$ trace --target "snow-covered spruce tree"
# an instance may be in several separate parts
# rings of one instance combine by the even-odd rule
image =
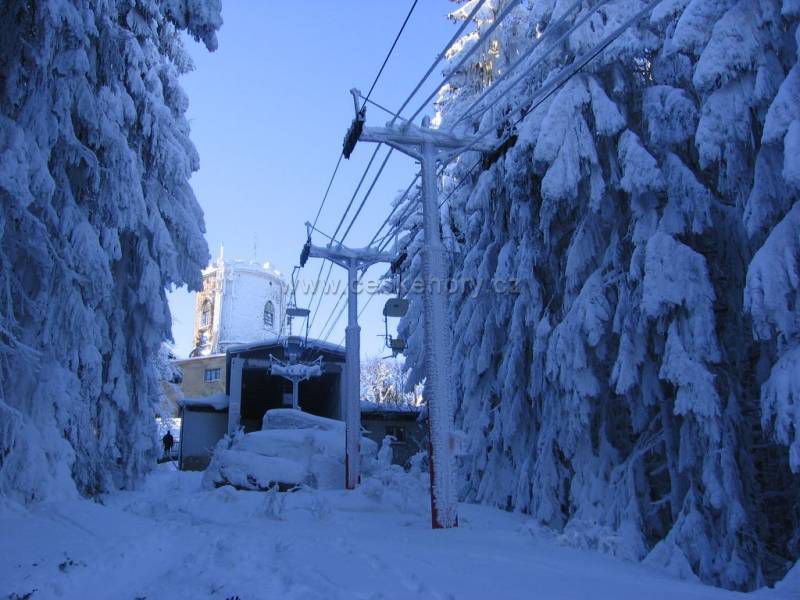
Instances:
[[[183,376],[183,370],[174,363],[176,358],[171,345],[164,341],[153,359],[154,366],[159,383],[158,396],[155,411],[157,416],[161,418],[173,418],[179,416],[179,408],[176,400],[184,397],[180,386]]]
[[[457,421],[467,434],[471,451],[462,463],[466,498],[530,513],[577,543],[667,566],[678,573],[732,588],[749,589],[780,577],[797,554],[798,479],[790,474],[786,453],[764,436],[759,421],[795,454],[798,446],[798,236],[794,163],[788,158],[799,108],[795,3],[776,0],[663,0],[585,68],[546,99],[538,91],[648,3],[636,0],[576,3],[567,0],[529,0],[488,39],[470,41],[484,44],[484,53],[449,86],[441,99],[441,128],[517,135],[515,145],[489,167],[470,152],[448,170],[443,193],[452,195],[442,218],[459,292],[450,297],[455,340],[453,363],[459,401]],[[530,74],[490,109],[459,119],[472,100],[543,33],[548,35],[522,66]],[[408,363],[418,376],[420,343],[410,343]],[[409,332],[420,314],[412,293],[412,308],[401,329]],[[420,241],[414,225],[403,239],[413,253]],[[572,34],[567,28],[599,6]],[[491,2],[492,14],[497,15],[507,2]],[[415,256],[406,279],[414,277]]]
[[[392,407],[417,406],[420,401],[420,390],[413,388],[407,391],[405,383],[408,376],[404,369],[403,363],[395,359],[374,357],[365,361],[361,370],[361,400],[378,405]]]
[[[768,32],[776,37],[763,42],[770,50],[759,64],[753,83],[753,97],[758,100],[757,122],[754,131],[756,154],[753,183],[745,207],[744,223],[754,254],[747,272],[744,296],[745,309],[752,315],[752,334],[759,344],[757,383],[760,387],[760,416],[764,430],[779,442],[789,446],[789,462],[793,473],[800,473],[800,167],[797,158],[800,147],[800,32],[797,25],[800,14],[800,3],[787,1],[762,7],[760,22],[766,20],[778,24],[789,22],[793,26],[775,26]],[[764,457],[763,463],[768,476],[763,478],[772,500],[766,524],[777,539],[787,536],[796,553],[800,550],[800,525],[797,513],[797,499],[800,495],[800,486],[783,483],[780,476],[781,455]]]
[[[87,494],[135,484],[155,459],[154,401],[159,397],[153,358],[170,332],[170,316],[164,289],[171,285],[199,286],[201,269],[208,259],[202,214],[187,181],[199,163],[184,115],[188,103],[177,77],[192,66],[179,38],[184,30],[213,50],[221,21],[219,0],[124,0],[116,2],[8,0],[0,5],[0,288],[4,297],[0,307],[0,494],[25,502],[82,492]]]

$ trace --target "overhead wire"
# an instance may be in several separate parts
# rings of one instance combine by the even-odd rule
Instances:
[[[365,195],[352,218],[350,223],[342,236],[342,243],[348,235],[361,212],[366,202],[374,188],[386,165],[394,150],[395,149],[390,147],[373,180]]]
[[[447,53],[458,40],[469,23],[474,19],[478,12],[483,6],[487,0],[479,0],[465,19],[444,47],[444,49],[439,53],[421,79],[401,106],[397,112],[398,116],[410,102],[439,63],[446,57]],[[437,89],[441,88],[440,84]]]
[[[475,6],[439,54],[396,113],[392,112],[384,107],[370,100],[370,96],[376,85],[414,9],[419,1],[415,0],[410,9],[372,84],[366,97],[363,97],[364,103],[370,102],[397,118],[402,111],[408,104],[452,46],[458,39],[465,29],[485,3],[487,0],[479,0]],[[332,174],[312,225],[316,226],[343,158],[343,154],[340,152],[335,168]]]
[[[418,0],[414,0],[398,32],[395,37],[391,46],[374,80],[364,101],[366,103],[377,84],[408,22],[418,3]],[[313,226],[316,226],[328,196],[333,183],[342,161],[343,153],[340,152],[334,169],[313,222]]]
[[[350,223],[338,243],[343,243],[347,237],[352,227],[370,195],[383,171],[394,149],[390,148],[379,168]],[[323,297],[332,272],[333,263],[329,263],[329,267],[316,308],[309,323],[309,328],[313,325],[322,302]],[[329,237],[331,244],[336,243],[335,238],[343,221],[359,190],[366,176],[367,172],[366,170],[359,184],[351,199],[347,209],[333,237]],[[309,307],[313,301],[317,289],[316,286],[309,303]],[[318,281],[325,263],[322,263],[318,276]],[[377,148],[370,162],[370,166],[377,153]]]
[[[371,86],[366,96],[362,96],[363,100],[362,108],[370,101],[370,97],[376,86],[419,0],[414,0]],[[333,235],[329,237],[331,244],[335,243],[337,235],[349,212],[355,198],[372,164],[380,149],[381,143],[375,149],[366,167],[357,187],[340,220]],[[342,243],[355,222],[384,168],[392,152],[392,149],[387,154],[374,180],[342,237],[339,243]],[[333,264],[330,264],[320,297],[308,327],[314,323],[322,301],[322,296],[330,278]],[[343,154],[340,153],[339,159],[325,195],[315,218],[313,225],[315,227],[325,201],[336,173],[340,165]],[[309,306],[313,303],[318,287],[315,285],[309,302]],[[324,262],[317,274],[316,282],[320,282]],[[372,102],[384,110],[391,112],[376,103]]]
[[[343,305],[333,322],[327,330],[327,334],[324,333],[328,324],[328,323],[335,313],[337,308],[346,294],[347,290],[344,290],[340,295],[329,316],[328,319],[322,329],[323,337],[322,336],[323,341],[327,341],[332,334],[335,327],[338,323],[347,307],[347,302]],[[378,252],[384,251],[388,245],[388,240],[391,238],[385,238],[385,241],[380,244],[378,248]],[[376,294],[371,294],[367,301],[358,314],[360,316],[366,306]],[[367,271],[362,271],[356,283],[360,285]],[[373,240],[378,236],[374,236]]]
[[[336,238],[346,217],[356,198],[377,155],[380,147],[376,147],[362,175],[332,236],[325,236],[329,237],[331,245],[336,243]],[[309,329],[313,324],[322,301],[326,288],[331,276],[333,264],[329,262],[329,268],[322,286],[319,300],[309,323]],[[320,288],[317,284],[319,283],[325,264],[324,260],[320,265],[309,302],[309,308],[313,303],[317,293]]]
[[[615,41],[632,25],[653,9],[662,0],[651,0],[645,7],[631,17],[592,48],[576,59],[570,66],[566,67],[554,78],[546,83],[533,95],[531,104],[522,110],[520,117],[507,127],[507,131],[511,131],[532,112],[546,101],[611,44]],[[477,143],[491,133],[496,132],[495,128],[490,127],[475,136],[469,144],[464,148],[462,154],[475,147]],[[507,135],[495,146],[500,147],[512,137],[513,133]],[[478,160],[469,170],[473,169],[482,161]],[[525,71],[529,73],[532,68]]]
[[[465,29],[485,3],[487,0],[479,0],[447,43],[444,48],[437,56],[431,65],[411,92],[401,106],[397,112],[393,112],[389,109],[375,102],[370,99],[371,93],[376,83],[374,83],[367,95],[362,97],[364,101],[362,108],[368,102],[373,104],[393,117],[389,124],[391,127],[398,119],[407,121],[413,119],[417,113],[410,119],[406,119],[401,116],[402,111],[410,102],[436,67],[446,55],[448,51],[459,38]],[[352,227],[360,211],[369,196],[367,195],[349,225],[348,230]],[[507,9],[499,19],[502,20],[509,11]],[[521,0],[513,0],[512,5],[517,3]],[[380,143],[376,145],[376,150],[382,146]],[[397,37],[402,33],[402,27]],[[381,68],[382,72],[386,60]]]
[[[335,168],[331,176],[319,207],[312,225],[316,226],[319,218],[328,196],[333,183],[340,166],[344,155],[340,152]]]
[[[414,178],[401,196],[394,204],[394,206],[383,222],[373,236],[372,240],[368,243],[368,247],[372,245],[378,237],[385,226],[389,223],[391,219],[400,207],[421,176],[421,175],[418,171]]]
[[[550,45],[543,55],[539,58],[508,85],[492,102],[485,106],[475,115],[469,113],[488,95],[497,90],[499,84],[530,56],[535,49],[547,38],[547,31],[496,80],[460,115],[450,128],[450,132],[461,121],[469,116],[474,116],[482,114],[512,90],[522,78],[530,73],[553,49],[558,47],[565,39],[601,8],[608,3],[608,0],[601,0],[589,11],[583,15],[566,31],[554,42]],[[438,204],[440,208],[465,182],[479,164],[480,159],[468,169],[467,173],[449,193],[447,197]],[[557,32],[565,22],[567,17],[580,3],[580,0],[568,8],[563,17],[557,22],[552,25]],[[406,215],[405,219],[398,223],[398,229],[404,225],[410,215]],[[528,114],[530,110],[514,123],[514,126]],[[480,139],[493,130],[489,129],[484,132]],[[497,145],[502,145],[506,140]]]
[[[368,101],[384,70],[412,14],[419,0],[414,0],[392,44],[364,100],[365,104]]]
[[[363,184],[370,169],[377,156],[380,149],[380,145],[376,145],[375,149],[372,154],[364,171],[343,213],[332,236],[332,240],[335,240],[351,208],[360,189]]]
[[[376,296],[378,294],[370,294],[365,302],[359,310],[357,315],[359,320],[363,314],[370,303]],[[344,342],[346,337],[342,337],[339,343],[340,347]],[[384,336],[379,336],[382,337]]]
[[[396,113],[376,103],[371,102],[384,111],[392,115],[396,118],[401,118],[400,114],[405,107],[424,81],[430,74],[441,59],[445,56],[447,51],[455,42],[469,23],[474,17],[482,6],[485,0],[478,2],[451,39],[428,70],[419,84],[414,89],[407,99]],[[537,42],[532,49],[528,51],[510,67],[508,71],[498,79],[495,83],[499,82],[515,69],[538,45],[541,41],[541,39],[546,37],[546,33]],[[507,15],[516,3],[512,3],[511,5],[507,6],[505,10],[487,31],[484,36],[490,35],[494,30]],[[476,44],[450,73],[457,71],[471,55],[472,53],[476,51],[480,44]],[[566,19],[566,15],[568,14],[576,7],[580,4],[581,0],[577,0],[567,11],[559,23],[563,23]],[[401,227],[414,211],[407,212],[401,221]],[[435,96],[436,92],[430,94],[422,106],[425,106]],[[389,220],[397,207],[395,207],[387,219],[381,226],[380,230]],[[450,75],[448,75],[443,83],[438,86],[437,90],[441,88],[449,79]],[[420,175],[417,173],[410,187],[411,188]],[[423,109],[419,108],[414,114],[411,119],[412,119]],[[391,237],[391,232],[386,235]]]
[[[399,118],[402,111],[410,102],[436,67],[446,55],[447,52],[462,34],[464,30],[487,0],[479,0],[447,43],[444,48],[438,55],[396,113],[378,104],[370,99],[371,94],[396,44],[406,25],[411,13],[416,5],[416,0],[413,4],[397,35],[389,53],[383,63],[367,95],[362,97],[364,102],[362,108],[368,101],[393,116],[392,124]],[[340,154],[334,173],[314,222],[315,227],[318,218],[328,194],[334,177],[341,163],[342,155]],[[333,243],[340,227],[352,203],[352,198],[332,238],[330,238]],[[355,219],[360,212],[369,195],[367,194],[361,204],[355,216],[346,230],[349,231],[355,222]],[[362,182],[373,160],[382,144],[378,144],[362,177]],[[316,320],[316,316],[322,301],[322,297],[320,297],[310,323],[311,325]],[[323,286],[323,294],[329,280],[332,268],[331,265],[326,276],[326,280]],[[315,286],[310,300],[309,305],[313,302],[318,286]],[[322,271],[323,266],[321,266],[316,279],[317,283],[321,279]],[[377,232],[369,244],[373,243],[377,237]],[[384,227],[390,216],[384,224],[379,228],[378,233]],[[419,174],[415,177],[414,181],[418,180]],[[370,186],[370,192],[374,185],[375,179],[372,186]],[[414,183],[413,181],[409,188],[413,187]],[[323,325],[323,333],[325,330],[325,325]],[[386,161],[391,153],[391,151],[387,156]],[[335,306],[331,315],[335,311]]]
[[[393,209],[375,233],[367,246],[370,247],[375,243],[381,231],[386,225],[408,195],[420,177],[420,173],[417,173],[411,183],[397,201]],[[326,321],[321,328],[322,339],[327,340],[341,317],[346,306],[342,308],[329,330],[327,329],[329,324],[346,293],[346,289],[339,296]],[[381,240],[378,247],[378,251],[381,252],[387,248],[393,232],[389,231]],[[357,281],[360,283],[365,273],[362,273]],[[413,205],[411,205],[411,210],[413,213]],[[375,296],[371,294],[370,299]],[[362,307],[360,314],[364,311]],[[368,298],[367,304],[370,302]],[[325,334],[326,330],[329,333]]]

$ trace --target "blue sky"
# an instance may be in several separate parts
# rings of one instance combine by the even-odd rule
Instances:
[[[192,41],[186,43],[197,68],[181,80],[190,100],[188,116],[202,165],[190,182],[205,213],[208,245],[214,257],[223,243],[226,257],[269,261],[289,277],[305,239],[304,222],[314,218],[341,148],[342,139],[354,113],[349,89],[355,86],[367,92],[410,6],[412,0],[307,0],[303,2],[228,0],[223,3],[224,26],[219,33],[219,49],[212,54]],[[420,0],[371,98],[391,108],[398,108],[458,27],[445,16],[458,5],[449,0]],[[388,213],[391,199],[408,185],[416,169],[412,160],[395,152],[345,243],[365,246]],[[317,225],[322,231],[333,233],[374,148],[360,143],[350,161],[343,162]],[[191,348],[194,295],[182,289],[170,294],[176,352],[183,357]],[[362,356],[386,355],[383,345],[382,299],[373,299],[362,318]],[[316,337],[336,302],[336,296],[325,296],[310,335]],[[409,107],[414,110],[441,79],[441,64]],[[370,106],[367,124],[384,124],[387,115]],[[301,276],[312,282],[318,273],[319,263],[312,259]],[[329,340],[339,343],[344,337],[345,314]],[[358,204],[372,179],[369,175],[354,204]],[[332,278],[342,278],[341,269],[334,267]],[[379,275],[382,267],[374,267],[370,274]],[[326,240],[318,235],[315,244]],[[298,296],[298,305],[307,303]]]

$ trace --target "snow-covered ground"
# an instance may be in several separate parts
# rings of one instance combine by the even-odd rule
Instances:
[[[553,599],[718,599],[739,595],[670,577],[655,570],[596,553],[562,546],[552,534],[532,526],[526,517],[474,505],[460,505],[461,521],[459,529],[431,531],[423,480],[393,472],[366,480],[357,492],[305,490],[286,494],[238,491],[226,486],[212,491],[201,488],[201,473],[176,472],[169,464],[152,474],[143,490],[106,495],[102,504],[83,500],[41,505],[26,510],[7,504],[0,505],[0,598],[41,600],[50,598],[111,599],[211,598],[270,599],[448,599],[530,598]],[[763,590],[751,596],[759,599],[800,598],[788,580],[776,590]]]

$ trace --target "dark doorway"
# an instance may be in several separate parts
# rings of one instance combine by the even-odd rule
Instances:
[[[340,419],[339,404],[339,373],[325,373],[320,377],[301,382],[299,389],[299,403],[302,410],[311,414],[334,419]]]
[[[241,417],[241,423],[244,428],[245,432],[257,431],[261,430],[263,417],[266,411],[273,408],[284,408],[283,399],[285,393],[291,395],[291,383],[281,378],[271,376],[263,369],[244,369],[242,377]]]
[[[292,383],[284,378],[270,375],[263,369],[244,369],[242,377],[241,413],[241,423],[246,433],[261,430],[263,418],[266,411],[275,408],[291,408]],[[336,419],[341,419],[339,407],[339,373],[325,373],[320,377],[301,382],[299,388],[299,401],[301,409],[311,414]]]

